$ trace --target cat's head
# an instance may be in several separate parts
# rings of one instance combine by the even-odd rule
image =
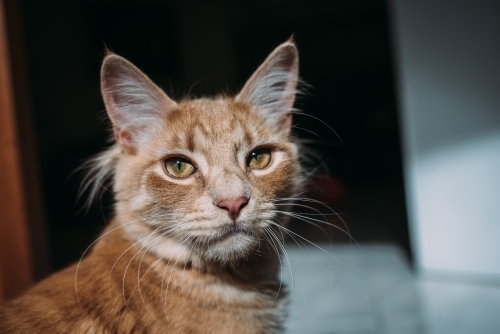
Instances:
[[[300,181],[300,170],[297,145],[290,138],[292,110],[295,99],[298,74],[298,55],[294,42],[288,41],[276,48],[256,71],[236,96],[173,101],[144,74],[127,60],[115,54],[109,54],[105,57],[101,73],[102,92],[107,111],[113,125],[116,145],[96,161],[102,175],[111,172],[113,176],[117,218],[143,246],[165,257],[194,255],[209,261],[230,262],[246,258],[255,253],[263,239],[272,237],[269,230],[278,223],[280,206],[276,206],[276,201],[296,194]]]

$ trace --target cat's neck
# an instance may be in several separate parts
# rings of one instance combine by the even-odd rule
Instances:
[[[193,270],[218,277],[223,280],[227,280],[244,284],[270,285],[274,285],[279,282],[280,254],[277,254],[274,245],[269,245],[267,240],[263,240],[256,253],[244,260],[240,260],[233,263],[223,263],[205,260],[198,255],[194,249],[183,243],[171,237],[154,233],[154,229],[144,224],[136,224],[115,218],[104,233],[116,233],[123,234],[129,241],[131,249],[135,249],[135,252],[146,252],[150,254],[160,262],[173,266],[182,270]]]

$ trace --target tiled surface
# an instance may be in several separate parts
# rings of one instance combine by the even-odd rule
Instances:
[[[421,287],[421,293],[426,302],[425,316],[429,325],[428,334],[449,333],[465,334],[474,333],[496,334],[500,333],[500,288],[488,286],[479,286],[467,284],[457,284],[427,281]]]
[[[294,334],[356,334],[462,334],[500,333],[500,287],[492,286],[480,286],[417,280],[412,274],[402,253],[398,248],[388,245],[367,245],[360,248],[353,246],[335,246],[321,245],[323,250],[311,248],[286,247],[290,263],[283,257],[282,276],[293,299],[286,323],[287,333]]]

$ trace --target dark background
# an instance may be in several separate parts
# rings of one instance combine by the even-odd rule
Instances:
[[[309,195],[325,202],[341,214],[357,242],[388,242],[397,244],[410,253],[394,83],[387,7],[385,2],[376,0],[343,1],[279,0],[257,1],[110,1],[44,1],[22,0],[20,4],[36,133],[52,267],[56,269],[76,260],[102,229],[112,212],[112,199],[109,193],[86,213],[82,208],[85,201],[76,199],[83,173],[75,171],[85,160],[105,147],[109,131],[99,90],[99,68],[106,47],[130,60],[146,73],[172,97],[211,95],[221,92],[236,93],[250,75],[273,49],[294,34],[300,55],[301,77],[308,84],[307,93],[296,103],[301,110],[325,122],[335,130],[342,142],[330,128],[313,118],[299,115],[295,117],[295,125],[318,134],[296,129],[295,134],[315,141],[310,147],[321,154],[323,166],[311,183]],[[313,226],[298,221],[291,224],[293,229],[312,241],[326,241],[321,231]],[[349,238],[339,232],[332,231],[331,239],[337,242],[349,242]],[[342,225],[338,219],[330,218],[331,223]]]

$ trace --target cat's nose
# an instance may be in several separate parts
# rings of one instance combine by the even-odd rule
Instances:
[[[240,213],[242,209],[248,202],[248,198],[247,198],[243,196],[236,198],[224,199],[220,200],[216,205],[221,208],[227,210],[229,216],[232,220],[236,220]]]

